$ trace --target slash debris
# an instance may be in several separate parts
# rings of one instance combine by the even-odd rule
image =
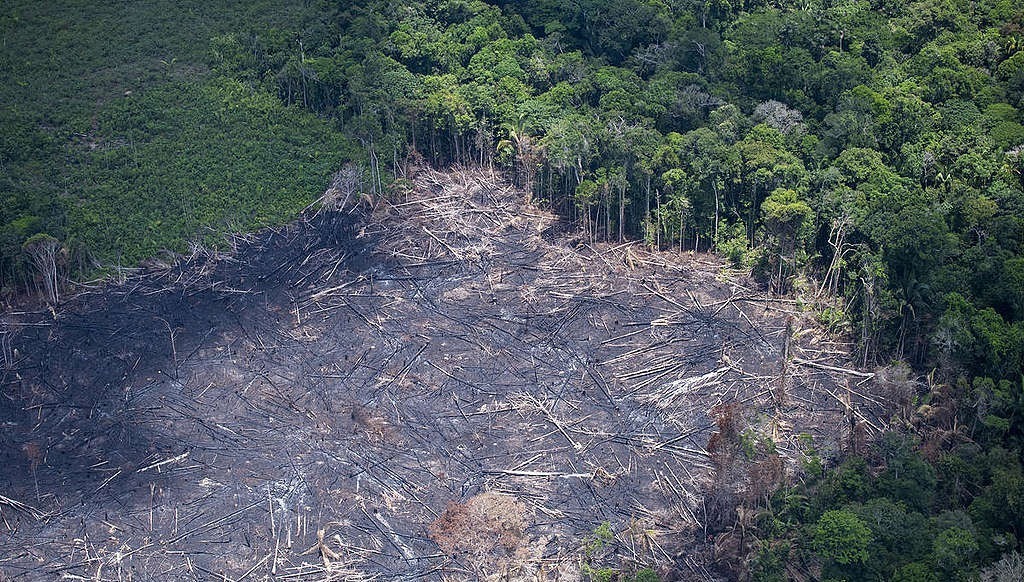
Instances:
[[[831,341],[791,304],[766,301],[763,294],[707,257],[651,252],[638,244],[592,245],[573,235],[554,215],[522,204],[523,195],[496,176],[480,170],[422,171],[403,200],[369,202],[364,196],[286,227],[236,239],[229,254],[195,247],[175,265],[131,274],[122,284],[84,290],[57,313],[9,313],[2,316],[0,526],[0,573],[11,579],[172,580],[363,580],[407,578],[577,579],[590,554],[586,542],[604,521],[614,533],[601,559],[618,568],[653,567],[676,577],[710,579],[704,495],[712,479],[721,478],[707,444],[717,425],[711,411],[734,404],[753,429],[768,434],[791,463],[799,455],[798,434],[812,435],[820,451],[840,446],[856,424],[869,432],[885,430],[888,412],[870,374],[852,368],[843,343]]]

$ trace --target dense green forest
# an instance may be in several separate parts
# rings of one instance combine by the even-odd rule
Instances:
[[[380,1],[284,3],[170,2],[147,0],[127,4],[7,2],[0,17],[0,99],[0,283],[7,294],[35,287],[45,278],[33,260],[47,247],[64,275],[78,278],[191,244],[215,244],[220,233],[283,222],[312,201],[346,160],[361,165],[364,190],[383,196],[410,164],[484,164],[504,170],[540,204],[552,208],[593,241],[639,240],[667,251],[715,251],[756,276],[771,294],[795,294],[833,331],[853,337],[861,366],[902,364],[909,377],[927,378],[910,397],[906,431],[867,448],[852,445],[843,463],[825,471],[809,443],[806,467],[795,484],[755,499],[743,540],[723,550],[730,574],[760,580],[825,578],[839,580],[1004,580],[995,574],[1013,569],[1024,531],[1024,7],[1011,0],[808,0],[796,2],[701,0]]]
[[[218,245],[225,230],[245,231],[291,219],[323,189],[328,175],[356,154],[350,141],[328,124],[263,92],[255,92],[233,78],[210,74],[210,39],[258,23],[262,28],[301,29],[312,12],[265,2],[240,3],[147,1],[143,2],[5,2],[0,10],[0,75],[0,129],[0,294],[32,288],[36,274],[26,242],[45,234],[61,242],[62,273],[78,279],[120,266],[130,267],[162,250],[185,251],[188,243]]]

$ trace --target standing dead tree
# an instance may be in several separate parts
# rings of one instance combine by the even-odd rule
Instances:
[[[345,209],[351,199],[355,196],[353,207],[362,201],[365,195],[361,193],[363,170],[359,165],[350,162],[345,164],[341,169],[333,175],[330,184],[321,197],[317,201],[322,209],[330,211],[341,211]]]
[[[61,277],[59,264],[62,257],[62,246],[56,238],[44,233],[40,233],[29,238],[23,245],[23,249],[30,258],[40,277],[40,293],[46,301],[54,305],[59,304],[59,289]]]
[[[0,331],[0,361],[2,361],[3,367],[5,369],[10,369],[14,364],[14,356],[12,346],[12,342],[13,332],[6,330]]]

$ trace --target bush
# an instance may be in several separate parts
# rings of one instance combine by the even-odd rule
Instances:
[[[738,268],[750,265],[746,260],[748,252],[748,241],[746,235],[746,228],[743,222],[739,221],[729,224],[724,221],[719,225],[718,238],[715,245],[717,251],[728,259],[734,267]]]

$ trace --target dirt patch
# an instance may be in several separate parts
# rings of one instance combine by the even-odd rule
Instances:
[[[81,294],[58,313],[7,313],[3,317],[5,355],[0,374],[0,529],[0,572],[13,579],[48,580],[65,576],[153,580],[271,578],[308,580],[425,577],[459,579],[497,575],[577,579],[589,534],[606,521],[613,536],[601,550],[608,566],[652,566],[671,578],[714,579],[697,557],[706,551],[704,494],[717,469],[706,444],[717,425],[709,412],[730,404],[757,438],[770,438],[782,456],[794,464],[807,437],[824,456],[846,440],[848,425],[883,431],[888,412],[871,377],[849,369],[846,347],[803,323],[811,319],[794,302],[770,301],[706,257],[649,252],[638,245],[590,245],[563,233],[556,216],[520,204],[522,194],[485,172],[424,172],[406,199],[380,205],[370,214],[345,209],[242,240],[232,255],[196,251],[180,264]]]
[[[476,571],[489,566],[507,571],[512,564],[527,562],[529,542],[525,535],[527,510],[525,505],[508,496],[486,492],[471,497],[463,503],[450,502],[443,512],[429,527],[430,536],[444,553],[453,558],[466,558]]]

